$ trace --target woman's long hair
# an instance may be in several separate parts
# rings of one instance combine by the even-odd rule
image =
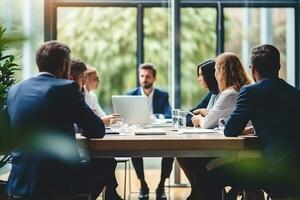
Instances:
[[[215,61],[211,60],[208,60],[202,63],[197,66],[197,74],[199,77],[199,69],[201,69],[204,80],[210,92],[211,92],[214,94],[218,94],[219,92],[218,83],[215,77]]]
[[[228,88],[228,87],[232,87],[236,90],[239,91],[243,86],[251,83],[252,82],[248,75],[247,74],[239,58],[235,53],[226,52],[221,54],[216,58],[216,65],[218,68],[220,77],[218,81],[220,91],[222,91]]]

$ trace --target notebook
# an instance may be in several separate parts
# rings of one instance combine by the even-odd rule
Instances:
[[[133,131],[135,135],[166,135],[166,131],[164,129],[154,128],[150,128],[146,129],[137,129]]]

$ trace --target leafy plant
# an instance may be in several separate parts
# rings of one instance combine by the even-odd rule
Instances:
[[[5,54],[5,53],[8,49],[7,43],[8,45],[9,41],[5,34],[6,29],[4,27],[0,26],[0,103],[1,109],[4,104],[4,101],[7,89],[16,82],[16,79],[14,78],[14,74],[16,70],[19,70],[18,66],[14,61],[15,57],[13,55],[9,54]]]
[[[0,25],[0,153],[7,152],[10,150],[13,144],[11,137],[10,130],[9,122],[6,115],[4,114],[2,109],[4,104],[4,102],[6,95],[7,89],[16,82],[15,77],[14,79],[14,74],[16,70],[19,70],[18,65],[14,63],[14,61],[15,57],[7,52],[8,50],[8,44],[10,44],[15,39],[8,38],[5,33],[6,29]]]

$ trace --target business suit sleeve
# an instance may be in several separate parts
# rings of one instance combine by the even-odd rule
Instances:
[[[169,97],[168,93],[166,93],[163,104],[163,113],[166,119],[167,118],[171,118],[171,107],[169,103]]]
[[[242,88],[239,94],[235,109],[232,113],[225,127],[225,128],[224,132],[225,136],[238,136],[244,129],[251,117],[251,107],[251,100],[249,94],[249,90],[245,89],[247,88]]]
[[[77,88],[77,86],[73,84],[72,97],[71,99],[74,104],[73,106],[75,118],[76,123],[83,129],[83,135],[89,138],[100,138],[104,137],[105,133],[105,127],[102,121],[89,107],[85,102],[84,97],[79,91]]]
[[[206,95],[201,101],[195,108],[191,109],[191,111],[193,111],[200,108],[206,108],[207,107],[209,102],[212,95],[212,93],[210,92],[206,94]]]
[[[207,93],[206,95],[196,107],[190,110],[192,112],[197,109],[202,108],[206,108],[208,104],[212,94],[211,92]],[[187,122],[187,126],[193,126],[193,124],[191,118],[194,117],[190,114],[187,114],[186,120]]]

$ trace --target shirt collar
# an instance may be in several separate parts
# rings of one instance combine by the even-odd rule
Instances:
[[[142,87],[140,87],[141,95],[143,96],[147,96],[147,97],[152,98],[154,94],[154,88],[152,88],[152,90],[149,95],[150,96],[148,96],[144,93],[144,91]]]
[[[43,75],[49,75],[54,78],[56,78],[54,75],[48,72],[40,72],[36,75],[38,76]]]

